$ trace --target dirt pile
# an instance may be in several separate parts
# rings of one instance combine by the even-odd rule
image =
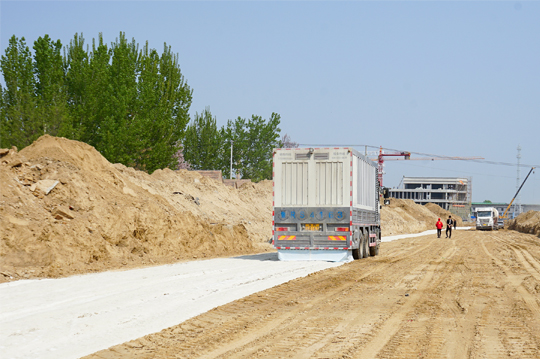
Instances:
[[[30,146],[19,152],[14,149],[3,151],[0,160],[0,231],[1,281],[35,277],[53,277],[119,268],[125,268],[164,263],[188,259],[234,255],[272,250],[267,241],[271,235],[271,215],[263,215],[271,212],[272,183],[268,181],[257,184],[248,184],[237,190],[191,172],[157,171],[152,175],[119,165],[111,164],[91,146],[62,138],[43,136]]]
[[[398,199],[392,198],[389,205],[383,206],[381,210],[381,230],[383,236],[389,236],[407,233],[416,233],[435,228],[435,224],[437,221],[437,215],[424,206],[414,203],[414,201],[407,199]]]
[[[540,211],[535,211],[531,210],[521,214],[513,220],[508,220],[508,229],[515,230],[524,233],[533,234],[540,238]]]

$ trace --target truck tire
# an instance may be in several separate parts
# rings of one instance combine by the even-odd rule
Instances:
[[[379,244],[375,246],[369,248],[370,255],[373,256],[377,256],[379,253]]]
[[[359,243],[358,254],[358,258],[360,259],[364,258],[365,254],[365,249],[364,240],[365,236],[363,232],[360,233]]]
[[[357,230],[355,230],[354,235],[354,242],[358,242],[358,248],[353,248],[352,251],[353,259],[356,260],[360,259],[360,252],[361,242],[359,239],[359,235]]]
[[[367,258],[370,256],[369,243],[369,232],[365,232],[363,238],[363,243],[364,249],[363,258]]]
[[[380,231],[376,230],[377,245],[372,247],[369,247],[369,251],[371,256],[377,256],[379,253],[379,245],[380,247],[379,238],[379,232]]]

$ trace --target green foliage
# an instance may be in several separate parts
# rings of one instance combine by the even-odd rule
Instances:
[[[164,45],[163,53],[159,57],[155,50],[150,51],[146,43],[141,62],[145,67],[140,71],[139,90],[139,106],[138,112],[140,115],[137,130],[146,133],[146,147],[140,149],[140,153],[145,153],[144,157],[140,156],[137,161],[148,157],[150,165],[145,168],[151,172],[159,168],[167,167],[172,168],[177,168],[177,153],[180,149],[180,141],[184,136],[185,129],[189,121],[189,110],[192,99],[192,92],[180,71],[177,55],[173,54],[171,48]]]
[[[201,170],[213,170],[222,168],[226,144],[223,142],[222,133],[217,127],[216,118],[212,116],[209,108],[207,108],[199,115],[197,112],[191,124],[187,127],[184,142],[185,149],[183,154],[185,159],[190,165],[192,169]]]
[[[187,129],[183,145],[186,147],[182,153],[193,169],[202,170],[220,170],[225,178],[231,177],[231,142],[233,147],[232,160],[233,174],[235,178],[248,178],[256,182],[265,179],[270,179],[272,175],[272,149],[281,146],[279,134],[280,115],[273,113],[268,121],[259,116],[253,115],[249,120],[239,117],[235,120],[229,120],[225,126],[218,130],[215,117],[212,117],[210,110],[206,108],[201,115],[197,114]]]
[[[6,129],[7,123],[6,125],[5,119],[7,118],[6,113],[6,109],[4,104],[3,89],[2,85],[0,83],[0,148],[3,148],[3,139],[6,138],[7,132],[6,133]]]
[[[239,117],[234,121],[229,120],[226,127],[222,131],[226,144],[233,140],[233,166],[238,178],[249,178],[256,182],[265,179],[272,179],[272,152],[273,148],[279,147],[281,143],[279,132],[280,116],[273,112],[271,116],[266,122],[262,117],[254,115],[248,120]],[[229,175],[230,169],[226,167],[222,169],[225,176]]]
[[[151,172],[164,167],[176,168],[178,159],[176,155],[189,119],[189,109],[192,99],[192,91],[185,82],[178,63],[178,57],[165,45],[161,55],[155,50],[149,48],[148,42],[142,51],[134,40],[128,41],[124,33],[120,33],[119,38],[108,47],[100,33],[97,41],[93,39],[91,48],[85,49],[83,36],[76,34],[61,55],[62,45],[59,40],[54,41],[47,35],[35,40],[33,57],[23,37],[20,41],[14,35],[0,62],[0,67],[7,86],[1,89],[0,112],[0,146],[5,147],[16,146],[23,149],[45,133],[83,141],[93,146],[112,162],[118,162]]]
[[[33,48],[35,52],[34,57],[33,71],[35,78],[35,98],[36,102],[35,117],[35,122],[39,124],[40,132],[47,133],[57,136],[68,136],[72,133],[67,106],[67,99],[64,82],[63,59],[61,53],[62,46],[60,40],[53,42],[46,34],[44,38],[40,37],[35,41]]]
[[[64,50],[64,59],[65,79],[67,102],[66,102],[71,123],[72,133],[66,137],[74,139],[86,141],[89,136],[87,131],[91,126],[89,122],[91,117],[89,112],[90,108],[88,100],[87,92],[92,84],[89,80],[89,55],[84,49],[84,40],[82,35],[76,34]]]
[[[12,36],[8,46],[0,60],[0,69],[4,77],[5,87],[0,86],[0,148],[16,146],[21,150],[46,133],[86,142],[93,146],[109,160],[150,172],[167,167],[172,168],[221,169],[226,178],[230,175],[230,146],[233,142],[233,165],[236,178],[249,178],[256,181],[272,177],[272,148],[282,146],[279,135],[280,116],[273,113],[268,121],[254,115],[249,119],[238,118],[219,129],[208,107],[190,123],[189,109],[192,101],[192,91],[185,81],[179,66],[178,57],[165,43],[162,53],[150,48],[147,42],[141,50],[133,38],[130,42],[123,33],[108,47],[101,34],[91,42],[91,46],[86,45],[82,34],[76,34],[62,52],[62,42],[52,40],[47,34],[34,42],[32,54],[24,39]]]
[[[36,109],[35,86],[35,82],[33,74],[33,65],[30,50],[26,44],[24,37],[19,40],[13,35],[9,41],[9,45],[0,60],[0,69],[3,74],[6,87],[2,89],[2,107],[1,112],[3,116],[0,120],[2,131],[1,147],[7,147],[16,146],[20,148],[24,147],[32,143],[36,139],[43,134],[42,124],[38,122],[35,115]]]

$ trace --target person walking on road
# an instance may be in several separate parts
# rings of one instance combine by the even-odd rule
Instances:
[[[446,222],[447,223],[446,232],[446,238],[451,238],[452,230],[452,228],[454,224],[454,219],[453,221],[450,215]]]
[[[442,227],[443,229],[443,224],[440,218],[438,218],[438,221],[436,223],[437,234],[437,238],[439,238],[441,237]]]

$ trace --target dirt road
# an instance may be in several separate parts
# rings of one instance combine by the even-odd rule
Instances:
[[[161,332],[96,353],[87,358],[320,358],[540,358],[540,241],[537,237],[512,231],[480,232],[474,231],[458,231],[451,240],[430,235],[382,244],[380,256],[353,262],[286,283],[220,307]]]

